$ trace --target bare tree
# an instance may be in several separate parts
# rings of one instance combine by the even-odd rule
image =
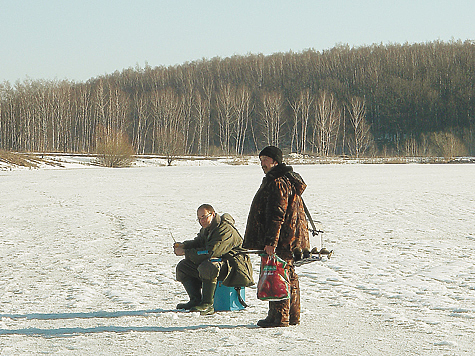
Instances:
[[[194,110],[196,118],[197,149],[199,154],[207,153],[209,142],[210,115],[210,104],[206,97],[196,90],[195,94],[195,98],[193,102],[194,106]]]
[[[235,117],[235,90],[229,83],[222,86],[217,95],[217,105],[218,117],[219,135],[220,145],[222,150],[226,155],[230,154],[232,125]]]
[[[166,91],[156,90],[152,90],[149,96],[150,104],[150,122],[152,135],[151,138],[151,153],[157,153],[157,148],[156,146],[158,138],[157,137],[161,123],[162,117],[163,108],[165,105],[163,102],[165,96],[163,93]]]
[[[307,149],[306,145],[307,143],[307,138],[308,124],[313,107],[314,103],[314,99],[311,94],[309,89],[305,89],[307,90],[302,91],[299,98],[301,110],[301,128],[300,143],[299,145],[300,149],[299,153],[304,153]]]
[[[341,118],[341,111],[333,94],[329,94],[324,91],[320,95],[317,101],[316,106],[312,140],[313,146],[317,149],[317,153],[323,156],[329,156],[335,153],[336,145]]]
[[[192,149],[194,141],[194,135],[195,131],[192,129],[194,121],[193,111],[194,103],[195,95],[194,97],[195,87],[195,83],[196,79],[193,66],[188,66],[182,70],[178,70],[179,76],[179,80],[181,84],[182,90],[183,88],[181,98],[183,102],[183,121],[181,127],[184,140],[185,153],[190,153]]]
[[[167,89],[159,91],[154,91],[152,101],[153,125],[152,123],[153,136],[155,141],[154,146],[157,152],[166,156],[169,166],[177,155],[185,153],[185,139],[183,135],[183,122],[184,118],[183,107],[183,102],[179,96],[171,89]]]
[[[235,153],[241,155],[243,154],[245,140],[248,127],[249,118],[252,110],[251,103],[251,97],[249,89],[246,87],[242,87],[237,90],[235,100],[234,99],[236,118],[234,126],[233,124],[233,129],[235,141]]]
[[[108,108],[111,124],[116,130],[122,131],[126,131],[128,127],[129,101],[127,94],[122,91],[118,86],[109,87],[109,110]]]
[[[348,110],[350,115],[350,120],[354,133],[353,139],[349,141],[351,142],[350,149],[351,153],[358,158],[365,154],[371,146],[373,141],[372,136],[370,130],[370,126],[366,120],[366,111],[365,100],[354,96],[351,100]]]
[[[289,101],[289,104],[292,110],[292,127],[290,131],[291,135],[290,148],[291,152],[294,152],[300,153],[300,145],[299,126],[301,114],[301,106],[302,104],[299,97],[297,99],[293,101]],[[295,147],[295,151],[294,150]]]
[[[200,72],[200,90],[195,91],[195,98],[194,102],[196,119],[197,117],[196,131],[199,137],[197,144],[198,153],[208,155],[211,138],[213,133],[211,125],[211,111],[213,104],[214,85],[208,72]]]
[[[93,145],[93,137],[94,127],[91,123],[92,117],[90,112],[91,110],[91,86],[82,84],[76,87],[75,101],[76,109],[76,123],[73,128],[76,145],[75,151],[84,152],[88,152]]]
[[[264,93],[262,99],[263,110],[262,113],[262,124],[264,129],[263,132],[267,145],[279,146],[281,134],[281,128],[283,124],[282,116],[283,110],[283,104],[282,93],[272,92],[270,93]]]
[[[433,149],[435,154],[447,158],[453,158],[459,156],[464,156],[468,154],[468,150],[466,146],[463,141],[452,132],[439,132],[435,133],[432,133],[431,137]]]
[[[135,125],[133,128],[133,144],[139,154],[145,153],[146,145],[146,140],[148,125],[149,125],[148,118],[148,110],[147,105],[148,103],[145,92],[137,92],[134,97],[134,109],[136,116],[136,120]]]
[[[204,151],[207,156],[209,153],[210,143],[212,134],[211,125],[211,110],[213,99],[214,88],[212,80],[208,77],[207,79],[203,78],[203,95],[204,95],[203,99],[206,100],[206,106],[208,107],[207,116],[205,119],[205,134]]]
[[[293,119],[291,133],[291,150],[293,151],[295,147],[295,152],[300,153],[306,152],[307,146],[306,148],[307,140],[308,124],[311,113],[313,109],[314,102],[314,98],[311,94],[309,88],[300,92],[299,96],[292,102],[290,102],[290,106],[292,110]]]
[[[406,139],[405,142],[405,155],[410,157],[414,157],[419,156],[419,146],[417,141],[412,134],[411,136]]]
[[[2,111],[3,128],[4,130],[2,133],[2,148],[11,150],[15,148],[15,139],[17,136],[17,126],[15,121],[16,115],[16,110],[17,106],[15,98],[15,93],[13,89],[10,85],[6,85],[2,95],[2,101],[1,103],[4,108]]]
[[[157,137],[158,141],[158,147],[159,151],[166,156],[168,166],[170,166],[177,156],[183,154],[185,149],[185,140],[182,131],[178,131],[172,126],[163,126],[158,129]]]

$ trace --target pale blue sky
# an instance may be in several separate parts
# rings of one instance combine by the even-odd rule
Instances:
[[[204,1],[172,0],[168,1],[152,0],[0,0],[0,83],[8,80],[12,84],[27,79],[66,79],[83,82],[95,77],[138,65],[143,68],[146,62],[151,66],[180,64],[203,58],[224,57],[253,53],[298,52],[310,48],[320,51],[340,43],[358,46],[376,43],[417,43],[438,40],[442,41],[475,39],[475,0],[438,1],[434,0],[365,1],[335,0],[304,0],[274,1],[266,0]]]

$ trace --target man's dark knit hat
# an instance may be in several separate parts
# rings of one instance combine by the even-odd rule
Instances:
[[[279,164],[282,164],[283,156],[282,152],[278,147],[272,146],[267,146],[259,153],[259,157],[264,156],[270,157],[271,158]]]

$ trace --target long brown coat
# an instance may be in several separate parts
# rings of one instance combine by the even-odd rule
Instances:
[[[249,214],[244,238],[243,247],[249,249],[262,249],[267,245],[276,247],[276,254],[287,261],[292,259],[292,251],[296,248],[309,248],[308,226],[301,196],[307,186],[299,174],[293,171],[292,167],[284,164],[279,164],[268,172],[264,178],[261,185],[252,202]]]

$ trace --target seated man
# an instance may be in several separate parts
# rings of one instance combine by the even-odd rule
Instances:
[[[201,315],[214,314],[214,295],[217,284],[218,276],[226,276],[227,272],[227,266],[226,262],[222,260],[222,256],[233,250],[241,250],[242,238],[234,226],[234,220],[230,215],[226,213],[221,216],[217,215],[213,207],[208,204],[203,204],[198,208],[197,213],[198,221],[202,227],[196,237],[192,240],[185,241],[174,245],[174,251],[177,256],[185,256],[185,258],[178,263],[176,269],[176,279],[182,283],[190,298],[190,302],[177,304],[177,309],[185,309],[193,311],[199,311]]]

